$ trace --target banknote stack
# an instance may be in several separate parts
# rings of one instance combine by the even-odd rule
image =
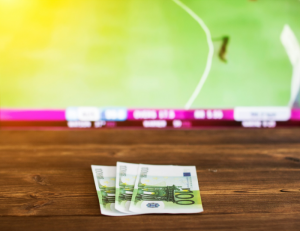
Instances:
[[[110,216],[119,216],[134,215],[156,213],[168,213],[172,214],[185,213],[199,213],[203,211],[196,170],[195,166],[152,165],[124,163],[125,162],[117,162],[117,166],[100,166],[92,165],[92,171],[99,200],[101,213]]]

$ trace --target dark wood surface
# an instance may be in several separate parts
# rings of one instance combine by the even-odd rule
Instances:
[[[51,131],[0,131],[0,230],[68,230],[219,230],[300,230],[300,129],[264,130],[237,130],[220,130],[184,131],[174,130],[127,130]],[[196,165],[204,210],[202,214],[182,215],[151,215],[116,217],[101,216],[90,165],[115,165],[116,161],[155,164]]]

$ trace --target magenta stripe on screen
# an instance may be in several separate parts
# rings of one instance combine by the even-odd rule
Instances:
[[[234,120],[234,110],[232,109],[227,109],[223,110],[219,109],[198,109],[194,110],[172,109],[128,109],[127,118],[127,120],[138,120],[151,119],[149,115],[149,118],[144,118],[143,115],[148,114],[144,112],[148,112],[151,116],[151,112],[153,112],[153,115],[152,119],[164,119],[189,120],[195,120],[195,113],[196,111],[200,111],[204,112],[204,117],[206,117],[202,119],[209,119],[207,118],[209,114],[215,115],[216,112],[221,112],[222,114],[222,118],[217,119],[220,120],[230,120],[230,121]],[[136,113],[139,111],[141,113]]]
[[[66,121],[65,116],[65,110],[51,110],[47,109],[43,110],[29,109],[1,109],[0,112],[0,117],[2,121]]]
[[[217,109],[205,109],[191,110],[169,109],[128,109],[127,114],[127,120],[138,120],[153,119],[176,120],[200,120],[195,118],[195,112],[200,111],[204,112],[205,116],[204,120],[209,120],[215,118],[208,118],[208,115],[213,115],[217,111],[222,112],[222,118],[216,119],[219,120],[234,121],[234,110],[232,109],[221,110]],[[66,121],[65,110],[61,109],[56,110],[52,109],[4,109],[0,109],[0,119],[3,121]],[[300,109],[292,109],[290,121],[300,121]],[[150,111],[150,118],[143,118],[145,114],[145,111]],[[151,119],[151,110],[155,116]],[[140,110],[140,114],[133,114]]]
[[[300,121],[300,109],[292,109],[291,112],[291,119],[289,120],[294,121]]]

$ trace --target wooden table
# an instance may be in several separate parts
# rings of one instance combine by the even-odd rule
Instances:
[[[247,230],[300,230],[300,129],[270,130],[237,130],[204,130],[200,131],[164,130],[105,130],[73,131],[0,131],[0,230],[38,230],[113,230],[230,230],[234,229]],[[115,165],[117,161],[155,164],[196,165],[204,210],[203,214],[181,215],[152,215],[117,217],[107,217],[100,214],[99,206],[90,165]]]

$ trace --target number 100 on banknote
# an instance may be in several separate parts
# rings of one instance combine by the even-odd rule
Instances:
[[[193,213],[202,212],[203,210],[198,183],[196,168],[193,166],[169,166],[147,165],[139,165],[138,173],[131,201],[129,211],[137,213]]]

